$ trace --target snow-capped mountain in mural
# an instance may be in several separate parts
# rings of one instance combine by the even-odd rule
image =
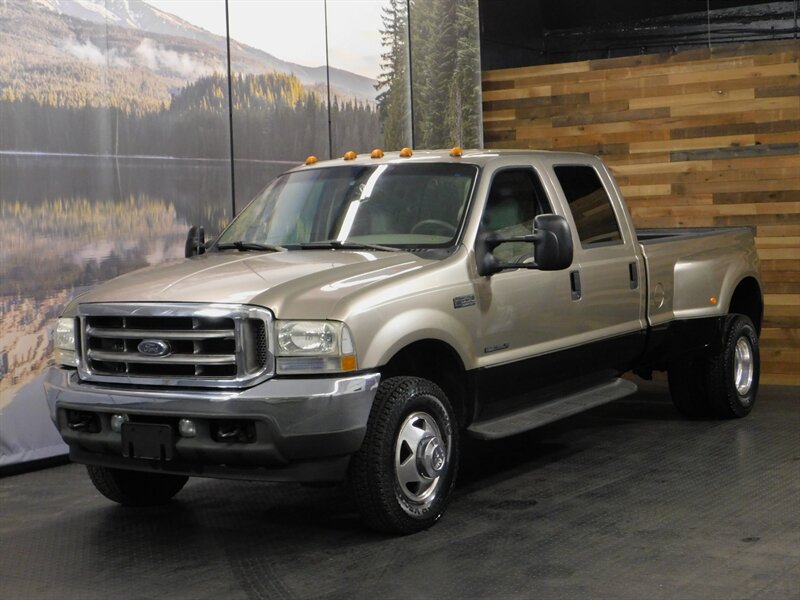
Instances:
[[[32,0],[37,4],[60,14],[92,22],[132,28],[155,33],[179,36],[202,40],[212,34],[186,21],[152,6],[140,0],[108,0],[100,3],[95,0]]]
[[[30,30],[37,45],[44,43],[54,44],[68,55],[86,62],[104,62],[111,66],[141,66],[159,74],[190,81],[226,64],[226,39],[139,0],[18,0],[0,1],[0,19],[23,19],[25,28]],[[328,76],[325,66],[307,66],[283,60],[275,56],[231,39],[232,70],[242,73],[276,72],[293,74],[303,84],[310,87],[324,87]],[[374,80],[342,69],[330,68],[330,82],[335,96],[374,102],[376,95]],[[0,41],[0,49],[12,43],[11,36],[5,36],[6,42]],[[63,22],[56,24],[47,18],[55,15]],[[65,26],[73,31],[58,31]],[[28,58],[37,58],[35,53]]]

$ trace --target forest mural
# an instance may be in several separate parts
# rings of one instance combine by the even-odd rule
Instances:
[[[56,455],[65,451],[50,423],[41,388],[41,370],[50,362],[52,322],[70,298],[98,283],[140,267],[181,258],[187,226],[198,223],[217,233],[245,203],[275,176],[297,164],[311,153],[325,159],[351,149],[361,153],[375,148],[479,146],[481,142],[477,1],[427,0],[310,0],[299,5],[290,1],[195,0],[0,0],[0,248],[0,466]]]
[[[421,148],[444,148],[456,145],[471,148],[482,147],[478,13],[477,1],[456,2],[448,0],[389,0],[383,10],[381,34],[385,51],[381,55],[381,72],[376,84],[378,112],[385,147],[395,149],[412,144]]]

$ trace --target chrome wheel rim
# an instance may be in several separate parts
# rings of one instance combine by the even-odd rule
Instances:
[[[737,392],[740,396],[746,396],[752,388],[754,373],[754,360],[753,351],[749,341],[746,337],[740,337],[736,343],[734,363],[734,381]]]
[[[405,419],[399,429],[395,444],[395,478],[402,497],[409,505],[402,504],[405,512],[414,513],[431,505],[436,498],[449,465],[450,457],[449,440],[445,441],[436,420],[427,413],[419,411],[411,414]]]

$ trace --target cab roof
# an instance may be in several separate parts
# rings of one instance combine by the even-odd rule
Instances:
[[[302,165],[291,170],[298,171],[347,165],[368,165],[413,163],[428,162],[462,163],[473,164],[482,167],[499,158],[513,156],[527,156],[531,157],[542,156],[561,156],[566,160],[580,156],[586,158],[586,154],[567,152],[557,152],[544,150],[506,149],[501,150],[487,149],[469,149],[463,150],[461,156],[452,156],[450,148],[437,150],[414,150],[410,156],[402,156],[400,151],[385,152],[378,158],[373,158],[370,152],[359,154],[354,158],[347,158],[341,157],[330,160],[314,160],[309,164]]]

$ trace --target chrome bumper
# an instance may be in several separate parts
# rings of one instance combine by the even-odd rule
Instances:
[[[380,378],[378,372],[349,377],[302,379],[273,379],[244,390],[151,389],[82,382],[75,371],[58,367],[49,367],[44,385],[52,419],[70,448],[71,457],[77,462],[143,470],[156,470],[194,475],[280,480],[338,480],[343,476],[341,460],[335,461],[339,467],[310,469],[308,463],[350,457],[362,444],[369,415]],[[175,434],[175,458],[168,462],[123,457],[121,434],[111,430],[110,417],[114,414],[125,414],[133,421],[173,424],[186,417],[197,424],[197,436],[188,438]],[[252,424],[256,436],[247,443],[234,443],[213,438],[214,425],[225,421],[246,421]],[[70,418],[76,413],[96,415],[98,432],[78,431],[70,426]],[[293,474],[299,464],[301,474]]]

